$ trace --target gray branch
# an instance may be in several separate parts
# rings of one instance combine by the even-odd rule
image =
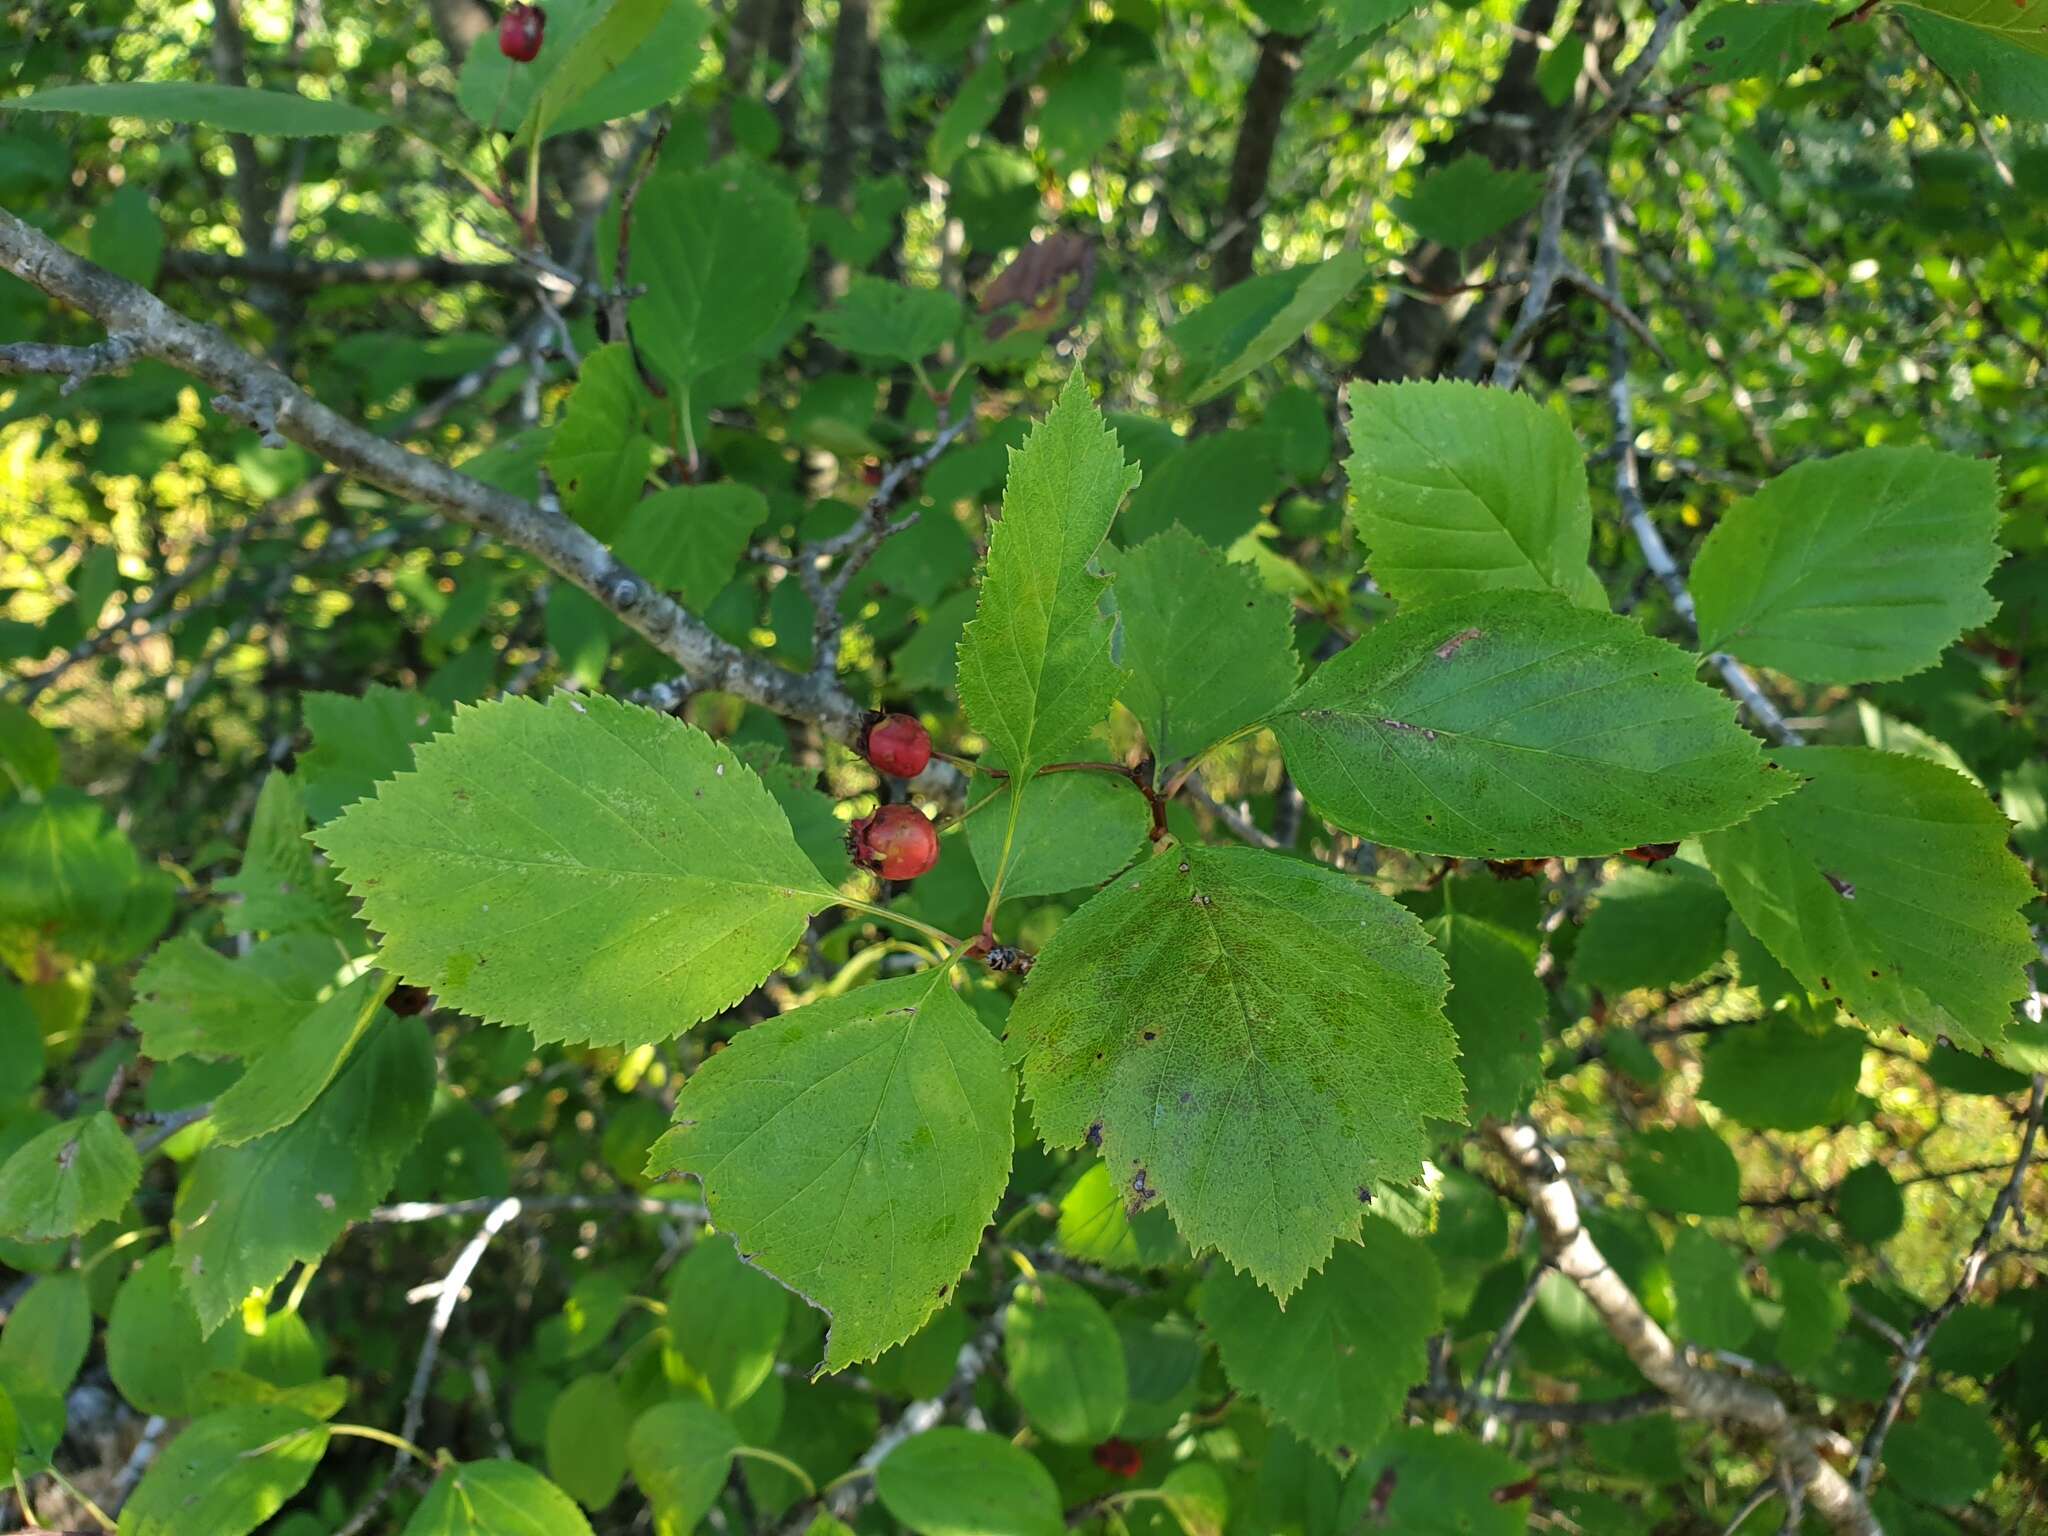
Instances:
[[[1536,333],[1547,317],[1557,283],[1568,276],[1568,264],[1563,245],[1566,208],[1572,180],[1582,157],[1628,110],[1643,83],[1677,33],[1678,26],[1693,9],[1693,0],[1673,0],[1658,13],[1650,36],[1623,71],[1605,105],[1566,135],[1547,173],[1539,215],[1537,244],[1524,303],[1495,363],[1490,382],[1497,387],[1513,389],[1534,346]]]
[[[65,379],[59,393],[68,396],[94,375],[124,373],[144,350],[139,337],[116,332],[101,342],[82,347],[32,342],[23,342],[0,346],[0,375],[21,376],[57,376]]]
[[[233,256],[220,253],[173,250],[166,253],[162,270],[172,278],[197,281],[252,280],[297,292],[350,284],[398,285],[422,282],[447,285],[473,283],[525,293],[542,284],[546,273],[517,261],[462,261],[438,257],[414,256],[346,261],[297,258],[282,253]]]
[[[342,472],[412,501],[421,502],[528,553],[590,595],[683,669],[694,687],[726,691],[778,713],[811,721],[841,740],[851,741],[862,711],[830,675],[798,676],[722,639],[643,577],[620,563],[600,541],[555,509],[541,507],[375,435],[308,396],[273,366],[244,352],[220,332],[173,311],[152,295],[71,253],[10,213],[0,209],[0,268],[98,320],[115,336],[133,336],[141,352],[178,367],[213,387],[238,417],[320,454]]]
[[[1628,328],[1621,317],[1626,307],[1609,306],[1609,405],[1614,428],[1615,483],[1617,498],[1650,571],[1664,587],[1676,612],[1697,636],[1697,609],[1685,578],[1650,515],[1643,497],[1636,447]],[[1721,674],[1723,681],[1763,730],[1774,739],[1788,745],[1800,745],[1804,737],[1791,726],[1748,669],[1726,652],[1713,652],[1706,658]],[[1604,180],[1595,180],[1594,194],[1599,221],[1605,288],[1618,298],[1620,291],[1620,237]]]
[[[1741,1425],[1767,1439],[1782,1470],[1831,1529],[1847,1536],[1884,1536],[1859,1487],[1821,1456],[1839,1438],[1794,1417],[1778,1394],[1757,1382],[1702,1368],[1688,1359],[1607,1260],[1582,1223],[1566,1167],[1532,1124],[1496,1126],[1493,1140],[1521,1177],[1549,1264],[1576,1285],[1642,1375],[1680,1410],[1698,1418]]]

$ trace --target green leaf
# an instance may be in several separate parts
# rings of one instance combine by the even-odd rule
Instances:
[[[611,0],[595,24],[578,36],[546,78],[529,113],[523,135],[529,142],[546,137],[566,110],[619,68],[643,45],[670,9],[669,0]]]
[[[687,607],[705,610],[734,577],[751,535],[771,514],[766,498],[750,485],[723,483],[668,487],[639,501],[628,514],[623,528],[613,543],[620,560],[660,587],[678,594]]]
[[[1111,654],[1112,626],[1096,610],[1107,580],[1089,569],[1123,498],[1139,481],[1077,372],[1071,375],[1055,408],[1010,455],[1002,518],[992,531],[975,619],[966,627],[959,650],[958,691],[972,721],[1018,784],[1076,748],[1107,715],[1123,680]]]
[[[11,1399],[4,1387],[0,1387],[0,1479],[11,1480],[15,1474],[20,1447],[20,1423]]]
[[[1705,870],[1675,859],[1659,869],[1626,867],[1599,888],[1598,900],[1584,922],[1569,965],[1574,978],[1613,996],[1638,988],[1663,987],[1692,980],[1720,962],[1726,948],[1728,902]]]
[[[694,73],[707,20],[702,0],[675,0],[658,10],[652,32],[623,56],[608,41],[585,48],[585,41],[619,11],[626,12],[607,37],[612,41],[645,24],[648,5],[642,0],[619,6],[612,0],[549,0],[542,50],[535,60],[522,64],[509,61],[488,41],[469,50],[457,85],[458,103],[474,123],[526,138],[537,99],[550,93],[560,105],[548,114],[543,137],[565,133],[631,115],[673,99],[686,88]],[[558,72],[567,71],[580,53],[574,71],[583,84],[580,94],[555,84]],[[593,80],[591,65],[612,64]]]
[[[1762,760],[1757,741],[1737,726],[1729,700],[1693,680],[1694,658],[1615,615],[1587,612],[1549,594],[1499,593],[1452,599],[1379,621],[1351,646],[1323,665],[1271,718],[1295,781],[1321,815],[1361,837],[1406,849],[1470,857],[1505,858],[1600,854],[1651,842],[1676,841],[1738,821],[1792,788],[1794,780]]]
[[[743,1031],[688,1079],[677,1102],[676,1125],[654,1148],[649,1172],[698,1174],[715,1223],[734,1234],[747,1257],[832,1317],[824,1361],[831,1370],[868,1360],[917,1332],[970,1262],[1009,1177],[1015,1086],[1001,1049],[939,970],[874,984],[806,1006]]]
[[[55,735],[23,706],[10,700],[0,700],[0,768],[4,768],[19,787],[45,791],[57,783],[61,771],[60,752]]]
[[[1278,1420],[1343,1469],[1399,1420],[1409,1389],[1428,1375],[1428,1340],[1441,1323],[1437,1266],[1425,1245],[1377,1216],[1365,1219],[1356,1242],[1339,1242],[1321,1271],[1309,1277],[1283,1310],[1271,1293],[1224,1266],[1212,1267],[1197,1296],[1198,1315],[1217,1347],[1230,1384],[1254,1397]]]
[[[1355,1470],[1347,1481],[1334,1530],[1366,1532],[1378,1527],[1392,1536],[1522,1536],[1529,1528],[1530,1496],[1503,1498],[1502,1494],[1527,1483],[1528,1467],[1470,1433],[1440,1433],[1432,1426],[1399,1427],[1361,1455]]]
[[[1498,925],[1460,912],[1448,912],[1425,923],[1426,931],[1446,960],[1452,985],[1446,1011],[1458,1039],[1459,1063],[1467,1087],[1466,1118],[1475,1124],[1485,1117],[1510,1117],[1523,1106],[1542,1075],[1543,1022],[1549,1012],[1548,994],[1534,973],[1535,958],[1528,944]]]
[[[1980,31],[2010,47],[2048,58],[2048,14],[2029,4],[2013,4],[2011,0],[1926,0],[1919,8]]]
[[[259,1056],[318,1005],[344,960],[333,938],[298,932],[259,942],[240,958],[230,958],[186,932],[159,945],[137,973],[131,1020],[141,1035],[144,1054],[160,1062],[191,1054],[212,1057]]]
[[[620,342],[600,347],[586,356],[544,460],[572,517],[602,540],[610,541],[632,513],[653,463],[656,444],[642,429],[640,381],[630,346]]]
[[[627,1441],[627,1461],[633,1477],[654,1510],[661,1530],[692,1531],[717,1501],[724,1490],[740,1437],[728,1419],[709,1405],[691,1398],[678,1398],[650,1407],[635,1420]]]
[[[1415,1182],[1427,1149],[1424,1118],[1462,1119],[1463,1093],[1443,1008],[1446,971],[1413,916],[1366,886],[1328,869],[1255,850],[1178,847],[1139,866],[1064,922],[1042,953],[1011,1015],[1011,1035],[1042,1138],[1054,1148],[1096,1144],[1131,1209],[1162,1198],[1178,1229],[1196,1249],[1212,1247],[1284,1298],[1324,1261],[1336,1239],[1355,1231],[1371,1184]]]
[[[789,1294],[765,1272],[745,1262],[736,1244],[722,1237],[700,1240],[670,1278],[668,1328],[673,1345],[715,1406],[730,1410],[746,1402],[770,1378],[789,1315]]]
[[[73,1269],[36,1279],[15,1303],[0,1329],[0,1389],[8,1395],[18,1416],[20,1454],[38,1464],[49,1462],[67,1429],[67,1395],[84,1362],[93,1334],[93,1309],[82,1274]]]
[[[19,801],[0,810],[0,953],[19,949],[31,957],[46,950],[78,960],[118,964],[147,947],[169,921],[173,883],[165,872],[142,866],[132,843],[91,799],[60,785],[36,801]],[[38,969],[25,959],[16,968],[25,973]]]
[[[1826,1360],[1834,1351],[1836,1340],[1851,1318],[1844,1267],[1839,1263],[1826,1263],[1795,1250],[1788,1243],[1770,1254],[1766,1264],[1783,1314],[1774,1343],[1777,1360],[1789,1369],[1804,1374]]]
[[[1181,527],[1175,527],[1113,558],[1121,660],[1129,670],[1120,698],[1145,728],[1147,747],[1160,765],[1191,757],[1258,718],[1295,687],[1299,674],[1288,602],[1263,588],[1251,566],[1234,563]]]
[[[1796,465],[1729,509],[1703,543],[1690,571],[1702,645],[1813,683],[1862,683],[1896,679],[1934,665],[1947,645],[1997,611],[1984,586],[2001,557],[1997,473],[1992,463],[1927,449],[1878,447]]]
[[[1118,537],[1126,546],[1149,540],[1177,525],[1219,549],[1231,546],[1258,526],[1262,511],[1285,486],[1287,477],[1281,466],[1282,439],[1275,431],[1231,428],[1195,437],[1148,475],[1119,520]]]
[[[118,1216],[141,1179],[138,1153],[111,1113],[100,1111],[56,1125],[29,1140],[0,1166],[0,1233],[20,1241],[37,1242],[69,1237]]]
[[[1034,116],[1040,150],[1059,165],[1084,168],[1115,138],[1124,103],[1124,67],[1110,49],[1096,45],[1064,66],[1047,71],[1043,77],[1045,95]]]
[[[294,1262],[318,1259],[350,1221],[362,1220],[387,1192],[428,1117],[435,1075],[433,1047],[418,1019],[391,1019],[371,1036],[309,1109],[286,1127],[239,1147],[211,1146],[198,1157],[179,1192],[174,1224],[178,1271],[208,1334],[252,1292],[273,1285]]]
[[[309,816],[295,776],[274,770],[266,776],[253,813],[245,853],[235,875],[215,882],[216,892],[241,898],[226,913],[226,926],[233,932],[285,933],[303,930],[347,939],[354,928],[349,902],[330,868],[316,864],[311,846],[305,840]]]
[[[1062,1444],[1091,1446],[1115,1433],[1129,1400],[1129,1384],[1121,1340],[1105,1309],[1082,1286],[1056,1275],[1046,1275],[1020,1284],[1004,1318],[1003,1356],[1009,1388],[1027,1420],[1046,1438]]]
[[[1174,1467],[1163,1480],[1160,1487],[1161,1499],[1187,1536],[1223,1536],[1229,1515],[1228,1485],[1215,1465],[1208,1462],[1184,1462]]]
[[[2032,1339],[2032,1325],[2025,1301],[2018,1293],[2007,1293],[1991,1304],[1959,1307],[1937,1326],[1928,1346],[1928,1362],[1934,1369],[1989,1380],[2014,1362]],[[1843,1312],[1846,1319],[1847,1307],[1843,1297]]]
[[[1980,28],[1917,5],[1900,5],[1896,9],[1917,44],[1984,109],[2016,119],[2037,122],[2048,121],[2048,61],[2035,52],[2010,46],[2006,41]]]
[[[786,817],[752,771],[703,733],[665,715],[597,696],[555,695],[546,705],[518,696],[459,710],[453,732],[420,748],[415,768],[316,833],[385,939],[382,963],[466,1013],[527,1028],[540,1040],[633,1044],[665,1039],[734,1003],[788,955],[810,913],[834,899],[794,840]]]
[[[196,1385],[211,1370],[233,1368],[241,1355],[241,1329],[220,1329],[207,1338],[177,1276],[170,1247],[153,1250],[121,1285],[110,1310],[104,1341],[107,1369],[118,1391],[133,1406],[144,1413],[184,1419],[194,1414]]]
[[[1154,1268],[1186,1258],[1185,1252],[1164,1210],[1156,1207],[1135,1212],[1126,1210],[1123,1197],[1106,1166],[1097,1161],[1091,1163],[1059,1199],[1057,1237],[1060,1249],[1078,1260],[1114,1269]]]
[[[999,1435],[944,1426],[905,1439],[881,1461],[875,1472],[876,1495],[889,1514],[919,1536],[1057,1536],[1065,1529],[1058,1487],[1040,1462]]]
[[[1189,406],[1213,398],[1281,355],[1357,287],[1365,273],[1359,250],[1349,246],[1332,257],[1249,278],[1230,287],[1176,322],[1168,334],[1181,359],[1173,390]]]
[[[1834,1202],[1835,1213],[1845,1233],[1857,1241],[1870,1245],[1881,1244],[1903,1229],[1905,1214],[1904,1197],[1892,1175],[1879,1163],[1866,1163],[1850,1171],[1836,1188]]]
[[[586,1509],[600,1512],[615,1499],[627,1469],[628,1416],[620,1390],[609,1374],[598,1372],[577,1377],[560,1392],[548,1414],[545,1435],[545,1456],[549,1477]]]
[[[1404,604],[1421,604],[1483,592],[1546,591],[1562,593],[1581,608],[1605,610],[1606,598],[1587,561],[1592,525],[1584,456],[1564,419],[1518,393],[1450,381],[1386,384],[1355,383],[1348,389],[1351,519],[1367,552],[1367,568],[1384,591]]]
[[[321,136],[366,132],[394,126],[389,119],[343,102],[315,100],[286,92],[182,82],[131,82],[63,86],[9,99],[9,111],[53,112],[210,126],[231,132],[262,136]]]
[[[1895,1425],[1885,1445],[1883,1462],[1887,1478],[1908,1495],[1929,1504],[1948,1506],[1964,1505],[1990,1485],[2005,1461],[2004,1447],[1985,1408],[1932,1389],[1921,1394],[1917,1413]]]
[[[932,170],[941,177],[946,176],[977,135],[992,121],[1009,88],[1008,66],[1002,58],[988,57],[964,80],[948,102],[934,126],[926,153]]]
[[[805,268],[806,244],[796,206],[787,194],[760,173],[729,157],[715,166],[688,174],[661,173],[650,180],[636,205],[629,283],[648,287],[634,305],[635,340],[652,364],[680,389],[711,370],[749,356],[779,324]]]
[[[1681,1226],[1674,1235],[1668,1263],[1679,1334],[1702,1349],[1745,1349],[1756,1330],[1756,1317],[1743,1282],[1745,1258],[1737,1249],[1694,1226]]]
[[[152,1463],[121,1513],[118,1536],[245,1536],[264,1524],[308,1482],[329,1445],[329,1426],[294,1409],[265,1403],[232,1408],[199,1419],[177,1436]]]
[[[1749,77],[1781,82],[1802,69],[1822,50],[1834,12],[1819,0],[1767,0],[1766,4],[1737,1],[1716,6],[1694,21],[1687,40],[1686,80],[1690,84],[1722,84]]]
[[[532,1468],[509,1459],[450,1464],[440,1474],[404,1529],[403,1536],[590,1536],[591,1528],[583,1514],[561,1489]]]
[[[1497,168],[1481,155],[1469,151],[1448,164],[1435,167],[1418,178],[1411,193],[1393,198],[1392,207],[1424,240],[1458,250],[1468,250],[1536,209],[1542,197],[1543,178],[1534,171]]]
[[[1623,1160],[1629,1182],[1636,1194],[1653,1207],[1666,1212],[1731,1217],[1739,1212],[1740,1172],[1733,1153],[1719,1135],[1704,1125],[1675,1125],[1642,1130],[1629,1139]]]
[[[46,1060],[42,1022],[23,989],[10,977],[0,974],[0,1099],[26,1099],[32,1096],[42,1077]]]
[[[1003,888],[1006,899],[1026,899],[1097,885],[1121,872],[1140,852],[1151,824],[1146,802],[1135,786],[1110,774],[1084,771],[1042,776],[1025,782],[1016,793],[1019,802],[1013,838],[1005,811],[996,804],[965,822],[966,841],[985,883],[993,882],[1003,865],[1006,837],[1010,837],[1012,858]]]
[[[372,683],[361,697],[318,692],[305,695],[301,706],[313,744],[298,756],[294,778],[301,783],[307,809],[316,824],[328,821],[346,806],[372,793],[378,780],[392,777],[411,766],[414,747],[449,727],[453,715],[446,705],[412,692]]]
[[[218,1145],[239,1146],[293,1123],[330,1084],[377,1019],[394,978],[363,963],[343,970],[343,979],[271,1047],[265,1050],[242,1076],[216,1099],[210,1119]]]
[[[155,287],[166,243],[163,227],[152,206],[149,193],[140,185],[130,181],[116,190],[95,211],[89,239],[89,253],[93,261],[129,281],[146,288]],[[95,626],[110,589],[103,587],[96,591],[79,593],[80,614],[89,626]],[[110,574],[118,576],[117,566]]]
[[[940,348],[958,332],[964,314],[959,298],[945,289],[913,287],[858,273],[851,278],[847,292],[815,321],[819,334],[835,347],[866,359],[917,364]]]
[[[1774,754],[1790,774],[1805,780],[1805,788],[1739,827],[1705,838],[1706,856],[1740,918],[1809,991],[1841,1001],[1872,1033],[1896,1027],[1979,1051],[1999,1043],[2014,1002],[2025,995],[2033,949],[2021,910],[2032,898],[2031,881],[2006,845],[2007,824],[1994,805],[1969,781],[1931,762],[1856,748],[1807,747]]]
[[[1750,1024],[1733,1024],[1715,1035],[1704,1052],[1699,1095],[1732,1119],[1754,1128],[1791,1131],[1841,1123],[1855,1114],[1865,1038],[1859,1031],[1826,1023],[1809,1025],[1782,1013]]]

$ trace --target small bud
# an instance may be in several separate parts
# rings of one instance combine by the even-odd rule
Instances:
[[[523,63],[532,61],[541,50],[545,25],[545,13],[539,5],[516,3],[507,8],[500,20],[498,36],[501,53],[513,61]]]
[[[915,717],[900,713],[870,717],[861,741],[862,754],[880,773],[908,780],[924,770],[931,757],[932,745],[929,734]]]
[[[930,820],[914,806],[902,804],[883,805],[869,816],[852,822],[847,845],[855,862],[889,880],[910,880],[926,873],[936,864],[938,856],[938,835]]]

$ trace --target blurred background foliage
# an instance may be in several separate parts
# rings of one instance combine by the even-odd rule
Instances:
[[[1493,358],[1527,272],[1529,218],[1564,121],[1602,92],[1647,18],[1615,0],[1325,7],[1298,1],[677,0],[648,111],[550,137],[537,164],[474,121],[493,89],[492,12],[470,0],[398,6],[351,0],[35,0],[5,9],[0,91],[102,81],[231,80],[376,108],[412,132],[248,140],[209,128],[0,111],[0,205],[270,357],[332,408],[503,485],[524,488],[608,319],[592,297],[614,241],[613,206],[661,128],[664,168],[736,156],[802,210],[807,276],[771,340],[678,398],[641,392],[652,475],[753,486],[763,515],[691,567],[689,602],[720,635],[805,668],[814,616],[789,554],[850,524],[884,466],[928,439],[940,407],[906,366],[858,367],[811,322],[866,273],[981,299],[1008,273],[1024,317],[950,400],[978,423],[916,486],[921,523],[882,550],[850,593],[840,678],[854,696],[913,710],[959,745],[951,660],[1005,459],[1079,358],[1145,478],[1128,536],[1182,521],[1291,600],[1304,658],[1341,643],[1381,611],[1345,520],[1337,389],[1345,379],[1476,375]],[[399,688],[416,723],[505,689],[651,689],[675,667],[525,555],[261,440],[169,367],[146,361],[120,377],[0,380],[0,749],[10,801],[62,804],[93,878],[55,920],[18,838],[0,863],[0,1147],[122,1085],[133,962],[168,927],[215,938],[267,770],[346,753],[361,716],[309,737],[307,695]],[[1655,341],[1633,344],[1634,427],[1650,510],[1682,564],[1730,503],[1783,466],[1869,444],[1927,444],[1998,460],[2007,509],[1997,615],[1931,671],[1858,694],[1772,685],[1814,739],[1874,743],[1959,766],[1999,799],[2033,868],[2048,854],[2048,412],[2048,138],[1968,102],[1890,8],[1735,59],[1695,21],[1598,165],[1626,252],[1618,292]],[[1785,1054],[1828,1027],[1714,898],[1628,921],[1630,886],[1584,860],[1521,883],[1391,854],[1375,873],[1431,917],[1449,889],[1542,956],[1522,1042],[1544,1116],[1601,1209],[1602,1239],[1662,1317],[1734,1307],[1715,1345],[1827,1406],[1875,1403],[1889,1379],[1887,1337],[1945,1291],[2016,1151],[2020,1074],[1901,1037],[1791,1075]],[[438,1107],[393,1199],[635,1190],[674,1083],[723,1032],[833,984],[884,932],[842,921],[729,1020],[657,1050],[535,1049],[515,1032],[438,1020]],[[638,1296],[665,1286],[672,1316],[748,1281],[693,1271],[662,1217],[566,1213],[536,1226],[478,1286],[460,1365],[436,1380],[434,1422],[477,1456],[505,1443],[552,1464],[567,1384],[607,1370],[635,1401],[695,1363]],[[1909,1477],[1886,1495],[1895,1531],[2041,1529],[2048,1338],[2038,1229],[2008,1234],[1976,1299],[1937,1336],[1935,1378],[1998,1426],[1996,1469],[1957,1499]],[[353,1236],[241,1330],[242,1368],[283,1384],[346,1375],[353,1418],[390,1423],[413,1356],[407,1290],[445,1255],[445,1230],[406,1227]],[[1516,1427],[1553,1530],[1719,1530],[1759,1480],[1746,1447],[1667,1419],[1574,1432]],[[853,1384],[769,1373],[730,1409],[749,1436],[829,1479],[871,1441],[886,1403],[943,1387],[956,1346],[1007,1289],[999,1261],[934,1328]],[[1595,563],[1616,606],[1683,633],[1613,505],[1609,309],[1574,289],[1540,334],[1525,381],[1595,455]],[[1231,1470],[1237,1530],[1316,1529],[1324,1469],[1227,1391],[1211,1358],[1153,1433]],[[1453,1142],[1436,1233],[1454,1349],[1472,1367],[1525,1284],[1530,1256],[1514,1202]],[[1205,403],[1191,398],[1215,347],[1188,318],[1235,283],[1328,262],[1345,276],[1298,340]],[[1023,1140],[1003,1232],[1058,1259],[1149,1274],[1147,1237],[1086,1231],[1084,1170]],[[876,781],[842,745],[724,694],[697,693],[681,708],[714,734],[784,754],[850,810]],[[1208,794],[1291,848],[1344,860],[1359,851],[1302,814],[1265,739],[1211,761]],[[1548,1285],[1521,1337],[1530,1373],[1585,1383],[1613,1363],[1591,1316]],[[331,1531],[376,1473],[371,1447],[348,1446],[280,1529]],[[1797,1356],[1788,1251],[1850,1302],[1820,1360]],[[89,325],[0,275],[0,338],[96,341]],[[972,860],[954,856],[905,905],[948,926],[983,900]],[[1734,1178],[1656,1180],[1670,1128],[1720,1139]],[[1188,1271],[1168,1267],[1117,1312],[1125,1325],[1185,1319]],[[795,1304],[768,1325],[770,1358],[815,1359],[817,1315]],[[751,1463],[730,1518],[798,1502],[786,1472]],[[1070,1506],[1116,1485],[1081,1449],[1047,1449]],[[533,172],[540,257],[475,182],[523,187]],[[169,1190],[145,1188],[134,1215],[81,1240],[86,1257],[168,1217]],[[151,1113],[204,1102],[218,1086],[160,1068],[146,1090]],[[71,1263],[71,1245],[3,1245],[0,1260],[29,1276]],[[1039,943],[1079,896],[1019,903],[1013,931]],[[990,1377],[973,1389],[992,1424],[1015,1421]],[[134,1427],[100,1413],[115,1468]],[[123,1271],[87,1271],[103,1315]],[[1728,1271],[1687,1251],[1711,1227]],[[80,1482],[97,1452],[74,1430]]]

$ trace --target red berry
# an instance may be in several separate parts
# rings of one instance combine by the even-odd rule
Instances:
[[[895,804],[880,806],[873,814],[852,823],[847,844],[855,862],[889,880],[911,880],[931,870],[938,858],[938,835],[930,820],[913,805]]]
[[[504,56],[517,62],[530,62],[536,57],[542,46],[545,23],[545,12],[539,5],[516,3],[509,6],[502,15],[498,32],[499,46]]]
[[[913,778],[925,768],[931,757],[932,743],[928,733],[917,719],[907,714],[893,713],[872,720],[864,734],[862,751],[867,760],[883,774],[906,779]]]
[[[1137,1477],[1142,1471],[1142,1455],[1136,1446],[1120,1438],[1113,1437],[1097,1444],[1092,1451],[1093,1460],[1104,1471],[1123,1480]]]

